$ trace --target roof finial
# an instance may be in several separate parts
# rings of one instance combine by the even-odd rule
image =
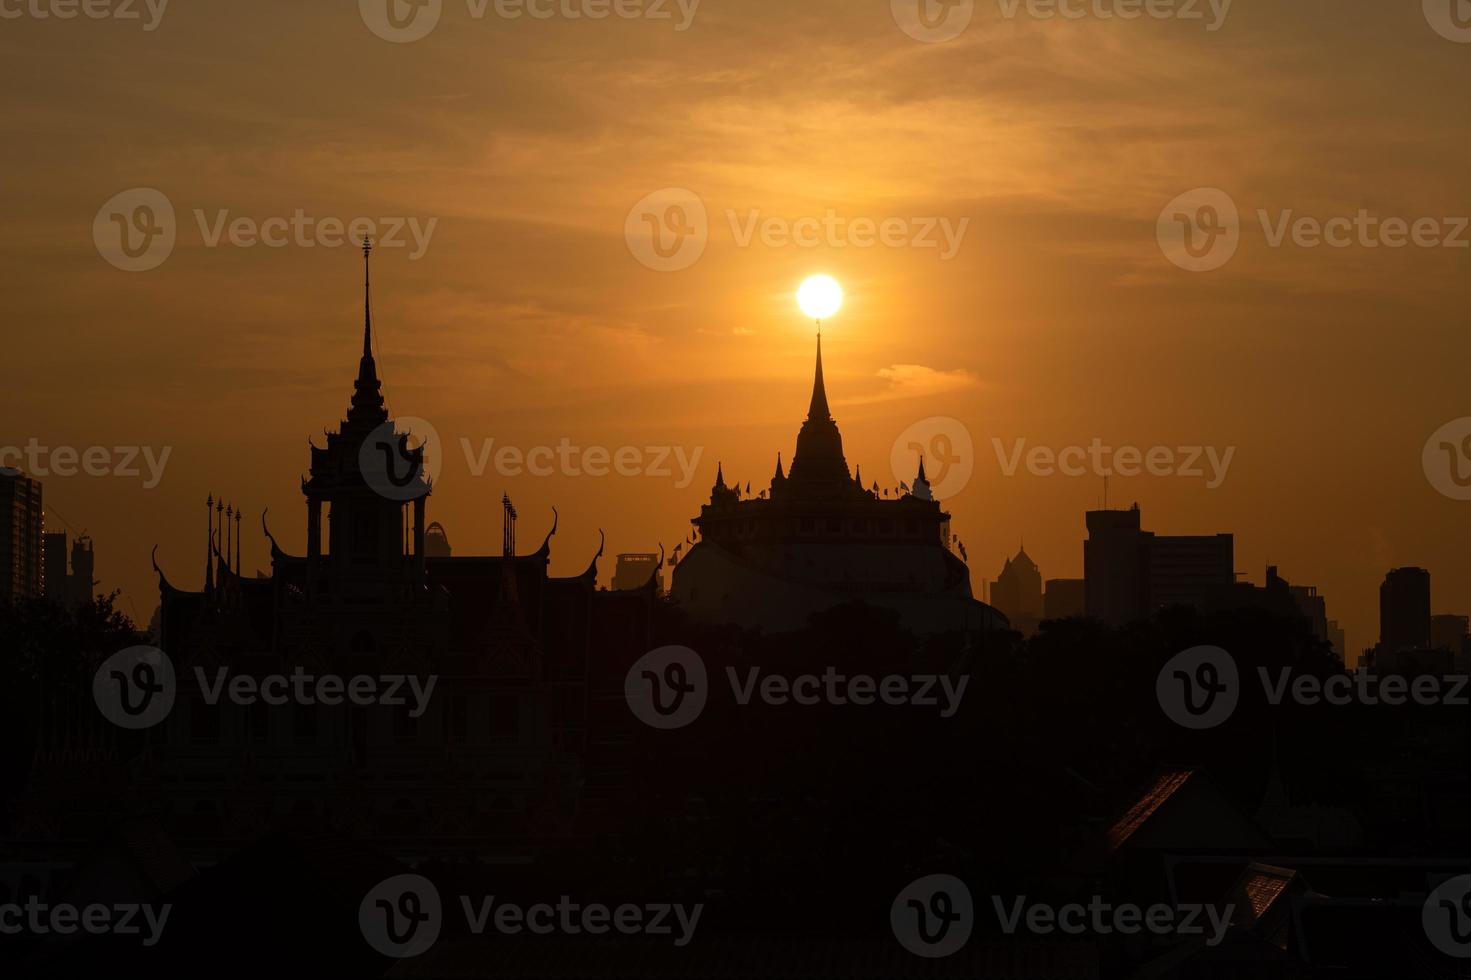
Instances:
[[[370,238],[364,238],[362,246],[365,268],[365,324],[363,357],[372,357],[371,344],[371,316],[370,293],[370,264],[369,259],[373,246]]]
[[[818,421],[826,421],[830,419],[831,415],[826,396],[822,362],[821,336],[819,331],[817,342],[816,364],[813,391],[809,409],[808,418]]]

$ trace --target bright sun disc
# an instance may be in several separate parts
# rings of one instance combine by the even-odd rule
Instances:
[[[828,275],[814,275],[803,281],[797,293],[797,300],[800,307],[807,316],[816,320],[827,319],[841,308],[843,301],[843,291],[838,282]]]

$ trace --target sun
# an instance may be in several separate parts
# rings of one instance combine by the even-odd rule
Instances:
[[[836,313],[843,304],[843,290],[839,283],[830,276],[821,274],[809,277],[802,283],[797,292],[797,302],[802,311],[809,317],[815,320],[824,320]]]

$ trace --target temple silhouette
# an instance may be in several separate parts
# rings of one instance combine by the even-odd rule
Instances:
[[[374,357],[370,289],[366,278],[362,346],[349,409],[324,446],[311,445],[309,474],[300,483],[308,513],[304,554],[285,551],[261,518],[271,555],[270,572],[250,579],[239,572],[239,519],[211,497],[204,582],[198,591],[176,587],[155,561],[160,590],[159,645],[172,659],[179,682],[178,700],[165,722],[147,734],[148,750],[120,787],[116,770],[97,764],[93,778],[60,761],[41,776],[21,823],[25,832],[60,842],[89,836],[87,795],[112,791],[145,800],[168,800],[162,824],[195,860],[213,858],[288,813],[294,825],[336,826],[395,852],[444,840],[505,847],[519,854],[571,831],[574,818],[594,819],[600,795],[619,789],[606,781],[621,732],[633,723],[621,706],[623,673],[650,645],[650,621],[657,585],[618,591],[597,589],[599,546],[582,573],[566,578],[549,574],[555,514],[538,549],[521,555],[515,548],[515,508],[503,497],[504,548],[498,556],[451,555],[444,528],[424,525],[431,487],[422,446],[412,449],[389,415]],[[341,705],[294,712],[203,701],[193,679],[196,667],[212,678],[222,666],[233,675],[312,674],[436,676],[440,685],[425,714],[414,719],[404,707]]]
[[[934,498],[921,458],[910,492],[895,498],[880,497],[877,486],[865,487],[859,466],[850,473],[839,428],[831,413],[826,393],[819,333],[813,387],[807,416],[800,428],[789,473],[784,472],[779,454],[769,490],[753,498],[726,484],[721,465],[709,501],[692,521],[699,538],[673,572],[672,594],[696,619],[779,632],[803,628],[814,614],[855,601],[897,612],[904,627],[917,634],[1006,628],[1006,616],[973,596],[968,567],[952,550],[950,516]]]

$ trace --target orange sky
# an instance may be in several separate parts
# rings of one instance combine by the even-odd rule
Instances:
[[[1449,219],[1470,213],[1465,105],[1471,48],[1436,34],[1418,3],[1233,4],[1218,31],[1181,19],[1039,19],[989,0],[954,41],[923,44],[903,34],[884,1],[703,0],[686,31],[674,19],[475,18],[464,0],[446,0],[433,33],[401,45],[374,36],[354,3],[169,4],[152,31],[136,20],[35,17],[34,0],[4,0],[0,36],[7,229],[0,268],[7,350],[0,445],[171,447],[162,481],[83,475],[45,479],[46,501],[97,540],[99,578],[145,620],[157,600],[147,560],[153,544],[177,585],[195,586],[202,572],[202,500],[213,490],[247,508],[247,566],[265,565],[257,517],[266,506],[282,545],[300,551],[307,442],[346,410],[360,330],[360,258],[352,248],[207,245],[207,227],[227,217],[407,218],[436,223],[422,257],[386,247],[373,258],[380,366],[393,412],[430,420],[447,447],[432,510],[461,554],[497,549],[501,492],[516,498],[528,548],[561,508],[554,572],[581,571],[606,527],[609,555],[681,541],[721,459],[728,475],[759,487],[791,447],[809,392],[813,334],[790,298],[803,276],[827,271],[846,285],[849,303],[824,332],[829,389],[851,461],[886,486],[894,438],[934,415],[960,419],[975,443],[974,476],[950,504],[979,591],[1022,537],[1047,577],[1080,576],[1084,510],[1099,501],[1100,478],[1004,474],[992,444],[1236,447],[1221,487],[1182,477],[1113,478],[1112,502],[1140,501],[1146,527],[1162,533],[1236,532],[1236,566],[1258,583],[1269,560],[1292,582],[1319,585],[1357,650],[1377,634],[1377,584],[1389,566],[1420,563],[1432,570],[1435,611],[1471,611],[1470,505],[1437,493],[1422,470],[1421,447],[1441,424],[1471,413],[1465,378],[1468,248],[1272,247],[1255,213]],[[674,446],[702,456],[691,486],[663,477],[473,476],[461,446]],[[953,259],[932,248],[740,244],[745,221],[825,216],[970,220]],[[1240,250],[1223,268],[1192,274],[1169,264],[1154,236],[1165,203],[1198,186],[1224,189],[1242,212]],[[177,211],[177,245],[156,270],[120,272],[100,256],[91,225],[104,201],[136,186],[158,189]],[[694,190],[709,213],[709,245],[689,269],[655,272],[632,257],[623,229],[634,203],[670,186]]]

